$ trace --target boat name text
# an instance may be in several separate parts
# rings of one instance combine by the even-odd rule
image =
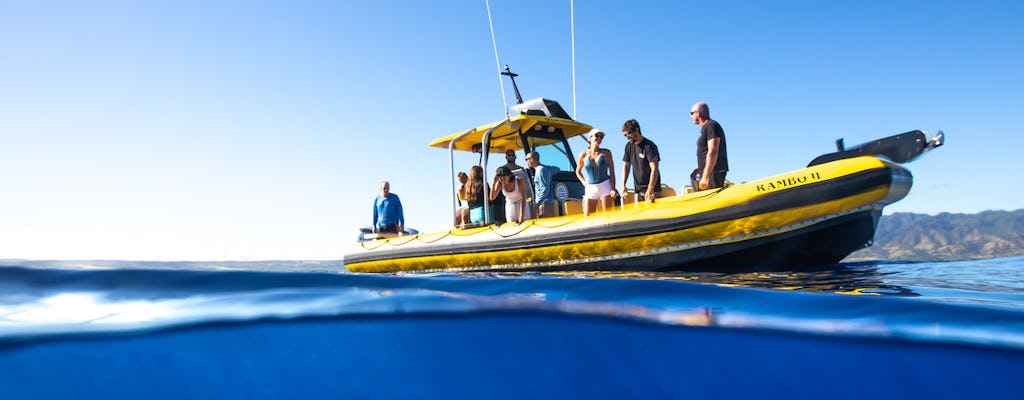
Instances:
[[[776,181],[763,184],[756,185],[756,190],[759,192],[763,192],[772,191],[806,183],[810,181],[816,181],[821,180],[820,172],[815,172],[807,175],[785,178],[777,180]]]

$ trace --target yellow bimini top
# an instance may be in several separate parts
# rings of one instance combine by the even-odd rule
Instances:
[[[591,130],[592,126],[569,119],[537,115],[520,114],[507,120],[502,120],[483,125],[469,130],[458,132],[432,141],[428,146],[446,149],[454,142],[453,150],[472,152],[479,151],[482,145],[484,134],[488,131],[494,129],[490,137],[489,153],[501,153],[507,150],[522,150],[524,147],[520,140],[521,134],[526,134],[530,142],[529,147],[533,149],[542,146],[560,142],[564,139],[586,134]]]

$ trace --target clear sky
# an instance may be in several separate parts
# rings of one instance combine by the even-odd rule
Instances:
[[[384,178],[403,200],[408,226],[430,231],[449,222],[451,202],[447,152],[425,146],[436,138],[503,118],[503,105],[484,1],[0,1],[0,258],[175,260],[339,259],[360,226],[370,225],[372,200]],[[742,182],[801,168],[815,156],[831,151],[840,136],[850,145],[910,130],[946,131],[948,144],[908,165],[916,180],[910,195],[885,212],[966,212],[1024,207],[1019,139],[1024,108],[1024,1],[645,1],[623,2],[578,0],[575,6],[577,119],[609,132],[605,145],[620,158],[624,140],[618,133],[623,121],[633,117],[661,150],[663,181],[679,188],[694,167],[697,128],[688,117],[689,106],[705,100],[728,136],[731,181]],[[492,0],[491,7],[500,62],[511,65],[525,98],[546,97],[573,111],[569,1]],[[467,156],[457,167],[465,171],[473,159]],[[515,100],[506,81],[508,105]],[[577,154],[584,141],[573,141]]]

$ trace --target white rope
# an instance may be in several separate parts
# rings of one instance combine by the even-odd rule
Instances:
[[[576,100],[576,85],[575,62],[575,50],[574,7],[574,0],[570,0],[570,4],[571,46],[572,81],[573,119],[577,119]]]
[[[487,13],[490,27],[490,31],[492,39],[492,46],[494,50],[497,70],[498,74],[497,75],[501,89],[501,93],[503,108],[507,120],[510,119],[505,93],[501,71],[501,66],[497,48],[490,8],[489,4],[489,0],[485,0],[485,4],[487,9]]]

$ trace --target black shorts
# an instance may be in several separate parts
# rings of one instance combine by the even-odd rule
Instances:
[[[391,224],[383,226],[378,226],[377,229],[377,233],[398,233],[397,230],[397,224]]]

